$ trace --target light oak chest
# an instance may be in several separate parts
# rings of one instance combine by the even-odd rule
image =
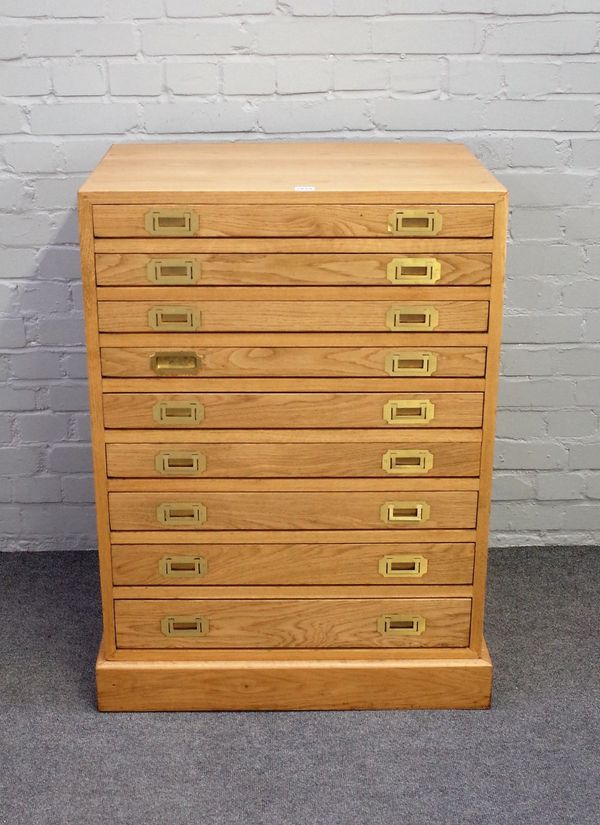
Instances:
[[[482,631],[507,209],[506,191],[462,145],[397,143],[215,144],[119,145],[111,149],[79,193],[104,630],[97,666],[98,704],[104,710],[486,707],[490,702],[491,666]]]

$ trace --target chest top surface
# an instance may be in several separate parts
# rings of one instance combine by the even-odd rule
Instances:
[[[203,199],[214,196],[246,195],[280,201],[317,200],[335,195],[342,199],[375,200],[421,194],[450,201],[482,202],[498,200],[506,190],[464,145],[453,143],[347,142],[278,143],[268,142],[202,143],[121,144],[112,146],[81,189],[82,196],[100,200],[110,194],[133,200],[138,196],[167,199],[177,193]]]

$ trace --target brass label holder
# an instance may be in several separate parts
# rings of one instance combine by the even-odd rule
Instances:
[[[384,406],[383,411],[383,418],[389,424],[395,426],[409,426],[429,423],[434,419],[435,413],[435,405],[427,399],[401,400],[390,399]]]
[[[204,407],[200,402],[192,401],[188,402],[168,401],[161,401],[154,404],[152,411],[153,420],[160,425],[171,427],[196,426],[204,420]]]
[[[435,258],[423,258],[401,257],[392,259],[387,266],[387,278],[392,284],[419,285],[425,286],[434,284],[441,279],[441,262]]]
[[[181,351],[183,352],[157,352],[152,355],[150,359],[150,367],[153,372],[160,376],[167,375],[167,376],[190,375],[196,374],[202,365],[202,356],[194,352]]]
[[[385,369],[389,376],[431,376],[437,369],[437,354],[429,351],[401,351],[403,352],[389,353],[385,359]]]
[[[194,578],[206,575],[208,567],[205,559],[201,556],[171,555],[162,557],[159,561],[158,566],[160,576],[171,578]]]
[[[429,520],[430,516],[430,505],[424,501],[388,501],[381,505],[380,510],[380,517],[382,522],[388,525],[414,523],[423,523]]]
[[[148,263],[146,269],[148,280],[155,285],[193,285],[199,280],[200,274],[200,264],[196,259],[166,258],[164,259],[151,259]]]
[[[160,451],[155,457],[155,470],[162,475],[175,476],[200,476],[206,469],[206,458],[204,454],[195,452],[175,451]]]
[[[424,633],[426,628],[426,621],[424,617],[420,616],[410,616],[398,614],[387,614],[380,617],[377,621],[377,629],[379,633],[387,637],[394,637],[417,636]]]
[[[382,458],[382,469],[389,474],[403,475],[426,474],[433,468],[434,460],[433,454],[429,450],[423,449],[392,449],[385,452]]]
[[[430,306],[420,306],[408,304],[410,305],[394,305],[386,312],[386,326],[393,331],[422,331],[420,332],[433,331],[439,324],[439,313],[436,307]]]
[[[207,518],[207,513],[206,508],[203,504],[196,502],[163,502],[156,507],[156,518],[162,524],[169,527],[177,527],[181,528],[190,527],[196,527],[204,524]]]
[[[148,312],[148,324],[150,328],[159,331],[187,331],[200,329],[201,325],[201,314],[199,310],[193,307],[177,305],[170,306],[160,306],[152,307]]]
[[[172,237],[193,236],[197,234],[199,225],[199,219],[198,214],[194,210],[175,208],[152,209],[145,213],[144,225],[147,233],[153,236],[165,236]]]
[[[427,573],[428,565],[427,559],[421,555],[385,555],[379,560],[378,567],[378,571],[381,576],[388,578],[418,578],[422,577]]]
[[[161,620],[161,630],[164,635],[168,637],[192,637],[205,636],[209,631],[209,622],[207,618],[202,616],[179,615],[167,616]]]
[[[388,221],[388,232],[396,236],[412,237],[435,236],[441,232],[443,220],[441,214],[438,210],[420,208],[422,209],[406,209],[396,210],[390,214]]]

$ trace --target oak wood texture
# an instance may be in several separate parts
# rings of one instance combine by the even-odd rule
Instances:
[[[327,648],[360,647],[402,648],[413,647],[464,647],[468,646],[471,604],[470,599],[300,599],[278,599],[178,600],[116,599],[115,607],[118,648],[238,648],[323,647]],[[170,616],[200,616],[207,626],[205,634],[194,636],[166,636],[161,629],[161,619]],[[385,614],[424,619],[424,629],[416,635],[397,635],[378,631],[378,620]]]
[[[398,654],[408,651],[374,650],[377,658],[368,659],[369,650],[360,651],[360,658],[353,658],[350,651],[298,651],[303,657],[290,659],[293,651],[285,650],[286,659],[279,658],[276,651],[214,651],[216,658],[211,657],[211,651],[202,651],[202,660],[175,660],[175,650],[157,660],[133,659],[129,650],[127,660],[107,659],[101,646],[96,666],[98,709],[104,711],[321,710],[382,709],[483,709],[489,707],[491,699],[492,666],[486,647],[478,657],[464,658],[454,650],[451,658],[444,657],[444,649],[418,649],[410,651],[415,658],[397,658]],[[436,658],[428,659],[416,655],[430,653]]]
[[[246,443],[233,443],[229,440],[222,443],[198,442],[176,442],[107,444],[107,475],[118,478],[213,477],[227,478],[332,477],[478,476],[480,443],[460,440],[460,432],[453,441],[444,442],[391,440],[370,444],[358,430],[354,438],[346,442],[290,443],[263,443],[250,440]]]
[[[487,707],[492,672],[482,630],[506,221],[506,191],[463,146],[451,144],[210,144],[119,146],[109,152],[79,194],[105,638],[97,666],[99,706],[106,709],[186,709],[340,707]],[[422,634],[384,636],[372,621],[366,639],[357,623],[376,604],[398,608],[416,603],[454,606],[431,615]],[[150,606],[184,608],[202,604],[214,612],[206,637],[166,636]],[[440,212],[442,220],[429,237],[393,235],[388,223],[401,208]],[[145,213],[161,210],[191,210],[191,234],[179,238],[156,224],[150,234]],[[130,610],[142,641],[118,648],[114,614]],[[158,373],[178,351],[200,355],[197,372]],[[194,420],[177,418],[177,406],[195,405]],[[408,368],[428,367],[413,376],[397,366],[410,353]],[[394,259],[428,259],[432,270]],[[413,573],[414,577],[382,575],[392,570]],[[119,622],[119,645],[130,630]],[[373,634],[392,646],[373,645]],[[418,622],[395,628],[422,630]]]
[[[96,279],[99,286],[113,287],[128,286],[149,287],[148,264],[153,260],[180,258],[184,262],[191,259],[198,267],[198,290],[205,286],[295,286],[299,285],[338,286],[381,286],[389,293],[396,288],[387,277],[387,266],[395,257],[410,258],[422,258],[427,256],[420,250],[398,251],[397,255],[390,253],[287,254],[283,253],[227,254],[195,252],[187,256],[180,252],[167,250],[158,254],[128,253],[102,253],[96,255]],[[438,253],[428,256],[437,259],[441,266],[440,278],[433,288],[448,286],[484,286],[490,283],[492,256],[488,253]],[[173,288],[168,283],[157,288],[162,291]]]
[[[311,542],[294,544],[251,544],[247,543],[210,545],[185,544],[174,547],[170,543],[162,545],[134,545],[112,544],[113,581],[115,585],[161,585],[178,587],[182,585],[204,587],[217,584],[224,585],[355,585],[424,586],[436,584],[471,584],[474,560],[474,543],[411,543],[392,548],[374,543],[320,544]],[[405,566],[405,577],[395,575],[386,577],[379,571],[382,559],[394,556],[404,557],[396,566]],[[173,557],[202,558],[200,574],[191,562],[179,562],[180,570],[170,575],[162,560]],[[420,576],[409,575],[411,559],[426,559],[426,571]]]
[[[184,503],[188,510],[191,503],[201,505],[207,510],[204,523],[179,524],[178,529],[202,530],[321,529],[375,529],[472,528],[476,523],[477,491],[403,491],[395,496],[393,491],[295,492],[237,492],[233,481],[229,492],[203,491],[199,493],[174,491],[172,480],[165,479],[154,483],[160,486],[161,492],[114,492],[109,494],[110,525],[113,530],[168,530],[173,528],[161,522],[157,516],[157,508],[164,503]],[[385,523],[381,520],[380,509],[387,501],[426,502],[430,509],[429,517],[419,521],[400,521]]]
[[[168,418],[162,423],[157,423],[153,416],[154,405],[165,403],[173,411],[195,402],[202,410],[201,421],[192,420],[193,429],[208,428],[306,428],[313,427],[382,428],[394,431],[408,428],[431,429],[440,427],[463,428],[482,426],[483,397],[481,393],[390,392],[386,393],[318,392],[296,393],[274,392],[173,393],[168,391],[161,393],[104,393],[104,415],[106,428],[151,428],[170,429],[171,425]],[[419,414],[421,400],[428,402],[433,406],[433,418],[421,418],[415,423],[415,413]],[[391,402],[395,404],[396,414],[391,424],[385,419],[385,405]]]
[[[189,234],[197,237],[389,237],[388,222],[395,211],[407,208],[420,209],[418,204],[391,203],[378,205],[360,204],[322,206],[318,205],[260,204],[248,209],[242,204],[233,206],[227,205],[186,203],[183,207],[197,217],[197,228]],[[150,208],[145,204],[133,205],[98,205],[93,207],[94,234],[98,237],[161,237],[161,232],[150,234],[144,223]],[[441,227],[434,237],[492,237],[494,207],[490,205],[457,205],[436,203],[435,208],[441,217]],[[173,209],[169,202],[153,204],[151,208],[160,212]],[[405,237],[417,237],[419,232],[405,232]],[[162,236],[168,237],[166,230]]]
[[[100,301],[98,307],[100,332],[161,332],[166,335],[193,329],[203,332],[272,331],[281,332],[346,331],[417,331],[421,328],[437,334],[447,332],[482,332],[488,329],[488,303],[484,301],[387,300],[381,301],[358,300],[348,301],[303,300],[301,296],[280,301],[275,294],[266,301],[239,300],[196,300],[180,301],[171,296],[166,303],[158,296],[153,300]]]
[[[353,347],[305,347],[283,346],[242,347],[226,346],[163,346],[159,344],[155,347],[113,347],[105,346],[101,348],[101,363],[102,375],[108,377],[149,377],[157,375],[151,365],[151,358],[158,353],[173,354],[184,352],[197,356],[198,361],[197,374],[204,376],[310,376],[344,376],[383,377],[389,375],[385,360],[397,355],[409,362],[407,369],[418,369],[421,361],[420,350],[433,353],[437,359],[437,364],[432,374],[441,377],[453,376],[476,377],[485,375],[486,350],[482,347],[442,347],[434,345],[426,348],[357,346]]]

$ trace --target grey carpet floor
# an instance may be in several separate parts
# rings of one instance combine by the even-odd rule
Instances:
[[[496,668],[493,710],[489,711],[402,712],[147,714],[98,714],[94,704],[93,665],[100,632],[95,561],[92,553],[0,554],[0,823],[10,825],[288,825],[556,825],[595,825],[600,822],[600,771],[599,607],[600,555],[599,549],[527,549],[496,550],[491,557],[487,635]]]

